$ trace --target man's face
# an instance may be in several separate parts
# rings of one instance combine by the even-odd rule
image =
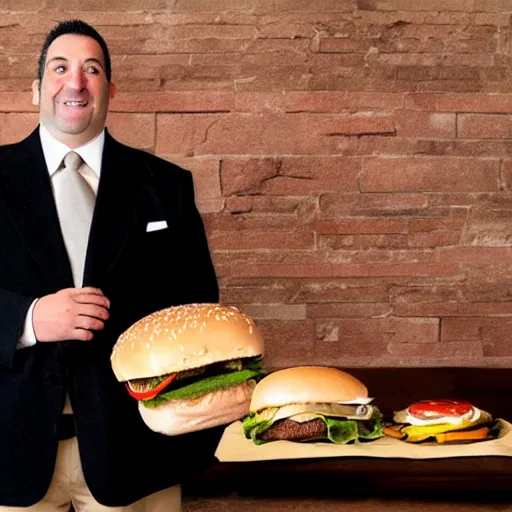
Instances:
[[[41,121],[54,137],[70,147],[77,147],[93,139],[103,130],[110,100],[115,94],[115,86],[107,81],[104,58],[101,47],[95,40],[87,36],[67,34],[56,38],[48,49],[44,71],[41,83],[37,80],[33,83],[33,104],[39,105]]]

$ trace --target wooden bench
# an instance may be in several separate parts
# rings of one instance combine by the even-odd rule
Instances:
[[[512,457],[467,457],[429,460],[407,459],[381,459],[370,457],[342,457],[338,458],[304,459],[238,463],[220,463],[210,471],[183,485],[187,510],[194,510],[194,500],[233,497],[248,499],[252,497],[283,500],[300,497],[310,499],[317,497],[348,498],[367,497],[440,499],[503,502],[512,502]],[[512,422],[512,369],[460,368],[372,368],[344,369],[365,382],[375,403],[386,416],[418,400],[432,398],[446,398],[465,399],[499,417]]]

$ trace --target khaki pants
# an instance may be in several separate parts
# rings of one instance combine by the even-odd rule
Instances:
[[[0,512],[67,512],[72,502],[75,512],[181,512],[181,487],[177,485],[151,495],[125,507],[107,507],[98,503],[90,493],[84,478],[80,461],[77,438],[70,439],[59,442],[56,466],[48,492],[41,501],[30,507],[0,507]]]

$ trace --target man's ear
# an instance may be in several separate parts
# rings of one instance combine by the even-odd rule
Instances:
[[[36,106],[40,105],[39,104],[40,98],[40,81],[41,80],[37,79],[33,81],[32,86],[32,104]]]
[[[111,101],[115,96],[116,94],[116,85],[112,83],[109,83],[109,97]]]

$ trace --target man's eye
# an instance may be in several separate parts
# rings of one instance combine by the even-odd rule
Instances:
[[[65,70],[66,69],[65,66],[61,65],[60,65],[56,67],[55,70],[56,73],[63,73]]]
[[[95,67],[92,66],[87,68],[87,73],[92,74],[99,74],[99,70]]]

